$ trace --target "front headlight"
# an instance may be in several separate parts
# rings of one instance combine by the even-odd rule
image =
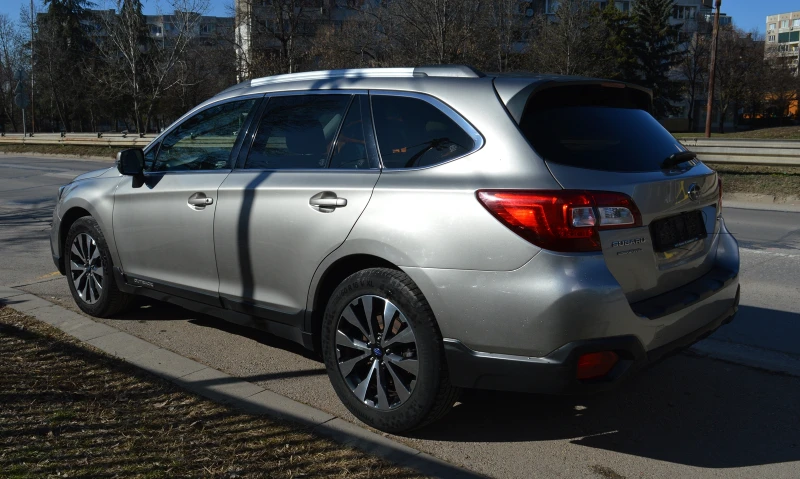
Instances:
[[[60,200],[65,189],[68,185],[63,185],[59,187],[58,192],[57,201],[61,201]]]

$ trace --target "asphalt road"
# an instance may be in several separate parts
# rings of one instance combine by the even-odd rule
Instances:
[[[658,477],[800,477],[800,377],[767,371],[758,368],[785,370],[800,375],[800,249],[800,213],[726,208],[724,212],[729,228],[741,243],[742,308],[736,320],[699,345],[699,353],[687,352],[661,362],[612,393],[586,398],[551,398],[509,393],[469,392],[444,420],[401,440],[450,462],[496,477],[590,477],[613,478]],[[144,301],[135,311],[108,323],[168,349],[256,383],[261,386],[353,421],[329,386],[322,364],[290,343],[165,304]],[[57,274],[49,257],[48,230],[57,187],[80,173],[109,165],[109,162],[23,157],[0,156],[0,284],[18,287],[74,309],[65,279]],[[703,355],[726,358],[722,362]]]

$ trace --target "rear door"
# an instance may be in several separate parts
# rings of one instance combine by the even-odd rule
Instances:
[[[544,159],[555,178],[564,188],[620,192],[631,197],[641,213],[642,227],[602,231],[600,235],[604,256],[609,269],[622,286],[631,302],[643,300],[679,287],[707,273],[713,265],[716,248],[717,217],[719,210],[719,187],[716,173],[697,160],[673,156],[687,150],[649,114],[649,94],[619,83],[549,86],[533,92],[528,100],[520,120],[520,129],[540,156]]]
[[[327,91],[319,94],[313,92],[273,94],[269,97],[248,151],[244,148],[238,166],[221,184],[214,231],[220,296],[230,309],[293,325],[302,324],[309,287],[315,270],[325,257],[341,245],[367,204],[380,174],[369,113],[366,92]]]

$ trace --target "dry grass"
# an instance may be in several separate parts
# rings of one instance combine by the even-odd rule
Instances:
[[[738,165],[729,165],[708,163],[708,166],[718,171],[723,179],[724,191],[731,193],[746,193],[767,194],[779,197],[800,197],[800,167],[781,167]]]
[[[114,159],[119,149],[106,146],[51,145],[33,145],[11,144],[0,144],[0,152],[8,154],[21,153],[31,154],[58,155],[66,155],[82,157],[98,157]]]
[[[416,473],[314,435],[300,427],[240,413],[185,392],[166,382],[98,351],[91,350],[57,330],[13,310],[0,306],[0,476],[7,478],[50,477],[170,477],[199,477],[240,478],[259,477],[299,478],[326,477],[371,478],[401,478],[420,477]]]
[[[735,139],[763,139],[800,140],[800,126],[788,126],[786,127],[777,127],[746,131],[726,133],[723,134],[712,132],[712,138]],[[674,133],[675,138],[693,138],[704,137],[705,133]]]

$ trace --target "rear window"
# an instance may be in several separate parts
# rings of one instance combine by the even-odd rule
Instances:
[[[631,89],[592,87],[564,87],[548,89],[539,93],[528,102],[520,122],[520,128],[537,153],[547,161],[586,169],[626,172],[657,171],[664,160],[671,155],[685,150],[678,141],[657,122],[645,108],[649,108],[642,98],[642,93],[631,93]]]

